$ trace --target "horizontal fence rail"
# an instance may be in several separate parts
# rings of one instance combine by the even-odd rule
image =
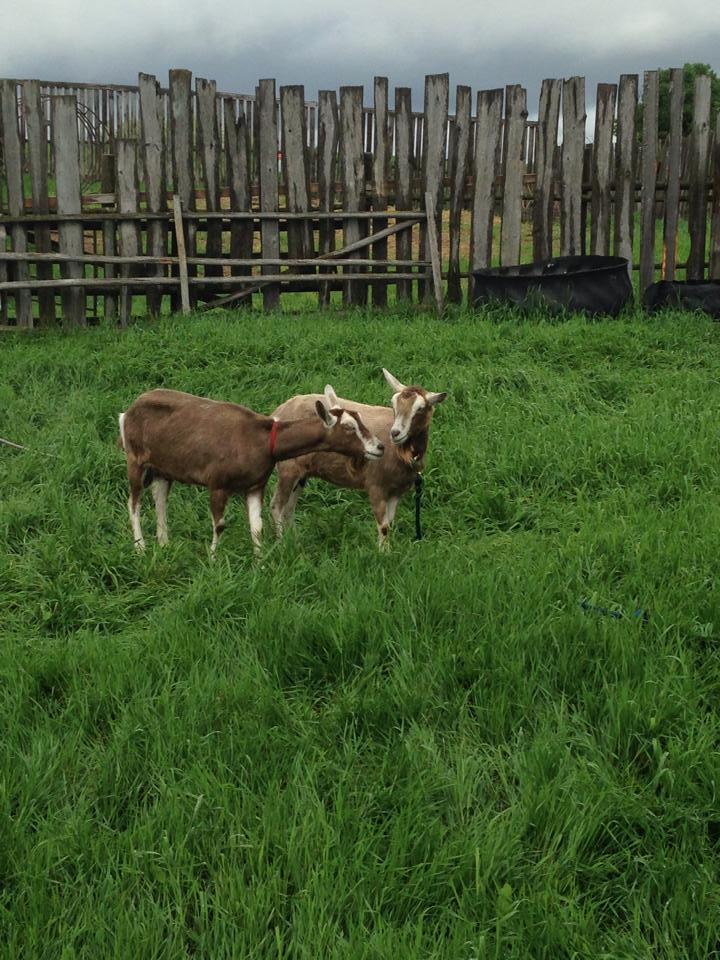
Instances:
[[[427,76],[421,112],[407,87],[390,91],[387,78],[376,77],[371,95],[361,87],[343,87],[306,101],[304,88],[261,79],[252,96],[219,92],[214,82],[174,69],[165,88],[152,75],[140,74],[137,86],[0,80],[0,150],[3,176],[0,218],[0,327],[107,321],[127,323],[133,314],[252,302],[253,293],[272,309],[288,291],[314,291],[320,303],[387,304],[389,292],[399,300],[459,301],[470,294],[472,270],[572,253],[618,254],[627,257],[642,287],[657,277],[720,278],[720,152],[707,77],[696,77],[689,138],[683,136],[683,70],[671,71],[669,132],[659,135],[659,71],[622,75],[618,83],[597,85],[594,129],[587,128],[585,79],[544,80],[532,121],[527,92],[520,86],[476,92],[458,85],[452,114],[448,74]]]

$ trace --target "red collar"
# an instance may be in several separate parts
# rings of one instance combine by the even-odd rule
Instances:
[[[277,436],[278,422],[277,420],[273,420],[270,435],[270,454],[273,458],[275,454],[275,449]]]

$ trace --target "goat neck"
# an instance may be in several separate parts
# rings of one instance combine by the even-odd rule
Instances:
[[[277,421],[275,444],[273,459],[279,461],[291,459],[313,451],[323,451],[329,449],[329,445],[327,441],[327,429],[318,417],[311,417],[294,420],[284,421]]]

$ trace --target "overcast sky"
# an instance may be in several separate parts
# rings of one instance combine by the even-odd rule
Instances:
[[[344,4],[341,0],[223,0],[207,3],[166,0],[126,0],[109,5],[81,0],[0,0],[5,9],[0,34],[0,72],[4,76],[53,80],[136,83],[138,71],[156,74],[165,86],[169,67],[188,67],[197,76],[215,79],[223,92],[252,93],[258,78],[274,77],[280,84],[303,83],[307,99],[316,99],[318,90],[353,84],[364,84],[366,103],[372,100],[372,77],[386,75],[393,86],[412,86],[414,108],[421,109],[424,74],[449,71],[452,90],[459,82],[480,89],[519,83],[527,87],[530,114],[536,114],[541,79],[548,77],[586,76],[589,106],[593,105],[597,82],[616,82],[621,73],[639,73],[660,66],[680,66],[687,61],[709,62],[720,73],[720,4],[715,0],[692,0],[681,5],[667,0],[610,0],[592,5],[564,0],[485,4],[472,0],[396,2],[375,0]]]

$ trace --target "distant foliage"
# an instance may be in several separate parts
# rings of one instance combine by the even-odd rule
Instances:
[[[718,111],[720,113],[720,78],[708,63],[685,63],[683,67],[683,85],[684,89],[683,106],[683,136],[689,136],[692,130],[693,108],[695,79],[699,76],[709,76],[711,80],[711,128],[715,128]],[[670,128],[670,92],[671,68],[660,70],[659,108],[659,117],[658,121],[659,133],[661,137],[669,134]],[[637,116],[638,136],[642,134],[643,105],[639,103]]]

